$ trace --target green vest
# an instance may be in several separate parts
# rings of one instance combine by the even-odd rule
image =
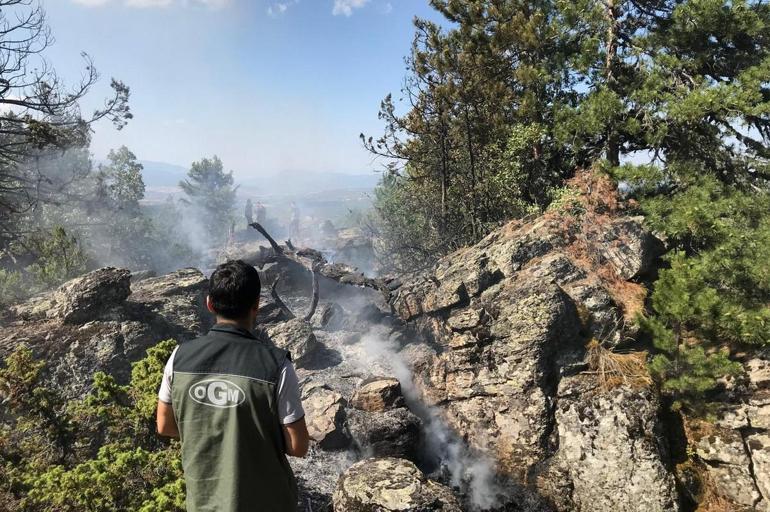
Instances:
[[[281,369],[289,355],[286,351],[260,340],[244,329],[218,324],[204,337],[180,344],[173,361],[172,404],[182,443],[182,459],[187,492],[187,510],[193,512],[296,512],[298,496],[296,481],[285,454],[285,445],[277,408],[277,387]]]

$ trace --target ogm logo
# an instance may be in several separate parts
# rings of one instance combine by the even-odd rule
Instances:
[[[245,399],[245,395],[242,389],[235,384],[227,380],[215,378],[198,382],[192,385],[189,389],[189,395],[194,401],[204,405],[221,408],[228,408],[240,405]]]

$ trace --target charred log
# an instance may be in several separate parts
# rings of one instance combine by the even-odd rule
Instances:
[[[316,310],[319,300],[319,279],[317,270],[314,265],[313,272],[312,295],[312,299],[310,308],[308,312],[303,319],[306,321],[310,321]]]
[[[265,250],[249,258],[249,263],[261,268],[266,263],[275,262],[286,265],[297,264],[309,272],[313,272],[321,276],[339,283],[375,289],[388,296],[389,292],[385,282],[380,279],[367,278],[354,267],[345,264],[328,262],[321,252],[310,248],[295,249],[293,245],[288,240],[286,246],[280,246],[261,224],[255,222],[249,225],[255,229],[270,243],[273,251]]]
[[[271,296],[274,302],[283,312],[289,319],[294,319],[296,317],[287,305],[283,301],[280,297],[277,291],[277,285],[280,279],[281,278],[277,278],[273,283],[271,287]]]

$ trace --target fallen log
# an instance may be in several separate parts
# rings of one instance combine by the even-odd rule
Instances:
[[[373,279],[365,276],[354,267],[341,263],[329,263],[321,252],[310,248],[295,249],[291,242],[285,246],[280,246],[261,224],[254,222],[249,225],[260,233],[269,243],[273,250],[266,249],[248,261],[259,267],[269,262],[285,263],[290,262],[298,264],[308,271],[314,273],[342,284],[371,288],[379,291],[387,297],[389,291],[384,281],[380,279]]]
[[[273,283],[271,287],[271,296],[274,302],[283,312],[290,319],[296,318],[296,317],[287,305],[283,301],[280,297],[277,291],[277,285],[280,279],[281,278],[277,278]]]

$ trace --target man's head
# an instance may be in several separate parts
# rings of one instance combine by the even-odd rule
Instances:
[[[257,270],[252,266],[240,260],[231,260],[218,266],[210,277],[207,305],[209,311],[216,314],[218,318],[237,322],[251,328],[254,324],[257,315],[259,299],[261,290],[261,284]]]

